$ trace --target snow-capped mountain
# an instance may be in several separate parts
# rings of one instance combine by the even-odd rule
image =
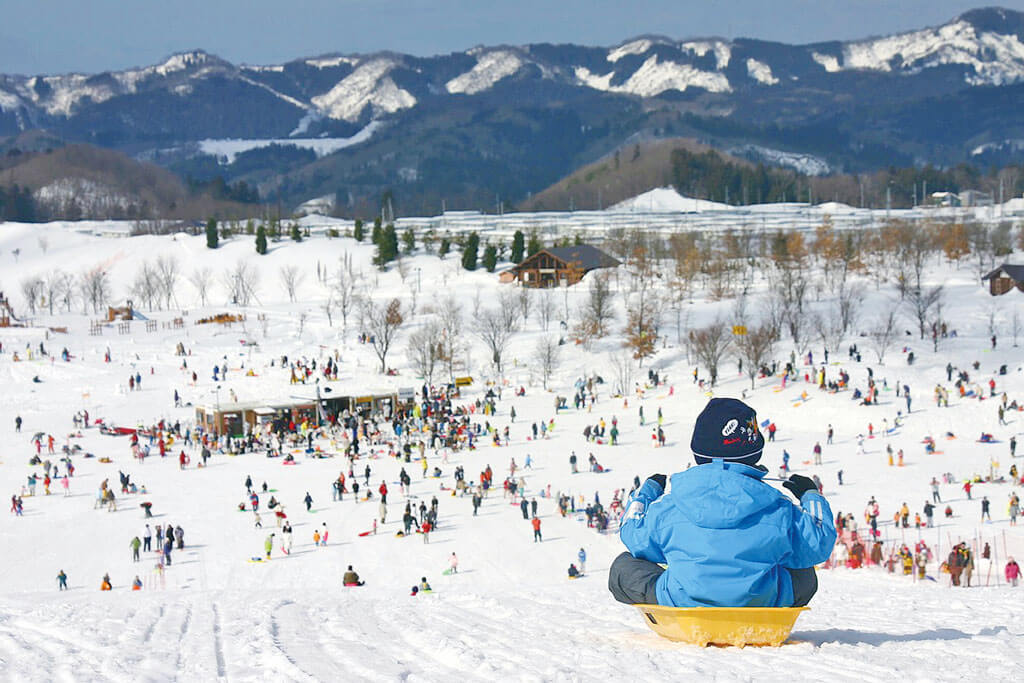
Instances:
[[[0,75],[0,136],[45,127],[64,140],[90,142],[163,163],[195,177],[234,172],[194,158],[203,141],[233,140],[245,151],[230,159],[249,157],[234,176],[301,201],[352,185],[377,189],[397,184],[464,183],[439,170],[459,161],[473,186],[489,184],[478,196],[522,197],[629,141],[661,137],[693,137],[719,148],[760,150],[758,160],[822,172],[867,169],[885,165],[949,164],[971,159],[971,151],[1007,139],[1024,138],[1018,103],[1024,96],[1024,13],[991,7],[967,12],[941,26],[854,41],[791,45],[748,39],[637,37],[611,47],[564,45],[485,46],[427,58],[396,53],[320,55],[274,65],[235,65],[199,49],[171,56],[161,64],[100,74]],[[341,146],[308,171],[299,171],[311,159],[278,149],[289,139],[347,140],[368,129],[360,144]],[[274,160],[254,160],[260,148],[245,141],[274,141]]]
[[[159,90],[185,100],[203,93],[196,84],[224,78],[242,87],[256,88],[295,109],[296,120],[310,110],[327,118],[352,123],[416,107],[424,97],[479,94],[526,70],[533,78],[552,79],[566,87],[583,87],[612,93],[649,98],[672,92],[736,93],[759,88],[782,88],[806,78],[820,81],[829,75],[847,72],[875,72],[911,78],[936,69],[953,68],[966,86],[1004,85],[1024,81],[1024,19],[1020,13],[998,8],[970,11],[941,26],[894,35],[849,42],[791,46],[744,39],[729,41],[714,39],[677,41],[657,36],[641,37],[610,48],[587,49],[570,46],[483,47],[456,54],[423,59],[402,55],[343,55],[304,59],[282,65],[236,66],[200,50],[177,54],[158,65],[93,75],[0,76],[0,111],[10,112],[23,108],[69,122],[86,111],[116,99],[142,97]]]

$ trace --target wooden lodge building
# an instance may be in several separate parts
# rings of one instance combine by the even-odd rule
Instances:
[[[602,268],[616,268],[621,262],[592,245],[576,245],[564,247],[555,247],[543,249],[502,274],[502,282],[518,280],[523,286],[541,288],[573,285],[581,281],[588,272]]]
[[[996,296],[1005,294],[1015,288],[1024,293],[1024,265],[1019,265],[1003,264],[985,275],[982,279],[989,281],[989,291],[992,296]]]
[[[285,399],[255,402],[222,401],[217,404],[196,405],[195,414],[196,424],[209,432],[240,437],[248,433],[257,425],[264,426],[268,424],[275,429],[286,427],[289,420],[299,423],[305,420],[315,424],[317,419],[316,399],[289,398]],[[346,414],[367,416],[373,414],[380,414],[388,418],[403,403],[415,398],[415,392],[411,390],[399,390],[380,389],[366,390],[360,395],[334,395],[321,397],[322,414],[330,422]]]

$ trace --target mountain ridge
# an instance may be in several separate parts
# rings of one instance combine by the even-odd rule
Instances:
[[[993,101],[984,92],[1024,85],[1024,13],[989,6],[967,11],[943,24],[885,36],[795,45],[749,38],[673,38],[647,33],[609,47],[545,43],[475,47],[442,55],[419,56],[384,50],[366,54],[329,53],[268,65],[234,64],[201,48],[177,53],[156,64],[117,71],[39,76],[0,75],[0,136],[42,128],[65,140],[108,147],[194,177],[247,181],[269,200],[293,203],[334,193],[342,211],[364,210],[391,188],[410,212],[447,204],[475,208],[492,205],[496,194],[517,203],[632,139],[690,137],[721,150],[744,150],[750,157],[776,164],[811,155],[811,165],[826,172],[860,172],[884,165],[986,163],[974,150],[996,150],[1013,161],[1024,157],[1008,140],[1024,137],[1014,106],[989,106],[983,121],[960,117],[964,101]],[[382,123],[360,142],[322,157],[291,151],[252,149],[227,159],[202,153],[202,142],[216,140],[348,139],[376,121]],[[926,103],[938,120],[953,120],[957,125],[920,140],[909,117]]]

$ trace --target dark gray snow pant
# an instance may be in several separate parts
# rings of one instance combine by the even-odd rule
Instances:
[[[665,570],[657,564],[633,557],[629,552],[623,552],[613,562],[609,570],[608,587],[613,596],[617,601],[627,604],[658,604],[656,589],[657,580]],[[786,568],[792,578],[795,607],[806,606],[817,591],[818,584],[814,567],[799,569]]]

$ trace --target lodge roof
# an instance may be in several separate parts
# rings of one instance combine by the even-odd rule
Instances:
[[[614,267],[619,266],[621,262],[596,247],[584,244],[571,246],[546,248],[527,258],[514,268],[519,269],[526,267],[533,260],[545,253],[567,265],[571,264],[585,272],[599,268]]]
[[[983,280],[989,280],[998,277],[1002,273],[1017,282],[1024,282],[1024,265],[1016,265],[1004,263],[982,277]]]

